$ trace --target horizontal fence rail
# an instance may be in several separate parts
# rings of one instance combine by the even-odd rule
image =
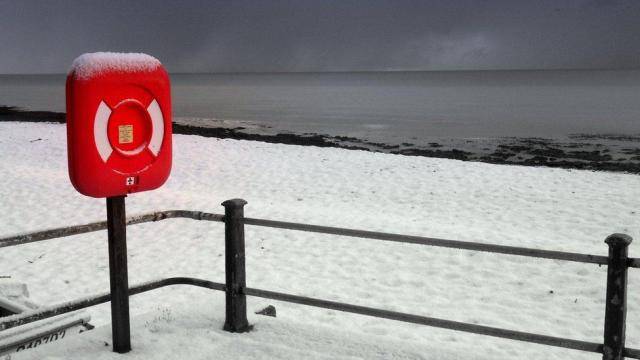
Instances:
[[[465,323],[361,306],[264,290],[252,288],[245,288],[243,292],[245,295],[298,304],[375,317],[404,322],[502,338],[590,352],[602,353],[602,344],[523,332]],[[38,309],[4,318],[0,323],[0,331],[8,329],[28,323],[83,309],[110,301],[111,297],[109,292],[52,306]],[[189,285],[221,291],[226,291],[225,284],[189,277],[174,277],[146,282],[129,288],[129,295],[134,295],[172,285]],[[640,349],[625,348],[625,356],[632,358],[640,359]]]
[[[246,321],[246,307],[245,296],[252,296],[405,322],[496,337],[604,354],[607,359],[620,358],[608,356],[607,333],[603,344],[510,330],[410,314],[288,294],[247,287],[244,281],[244,224],[248,225],[387,241],[466,250],[603,265],[607,265],[611,276],[612,259],[611,246],[609,256],[603,256],[472,242],[377,232],[297,223],[244,217],[242,208],[247,203],[239,199],[225,201],[225,215],[185,210],[162,211],[130,217],[125,222],[129,225],[158,221],[171,218],[184,218],[225,223],[225,254],[227,280],[225,284],[187,277],[168,278],[141,284],[129,288],[129,296],[171,285],[191,285],[225,292],[227,297],[227,319],[224,329],[235,332],[249,331],[250,327]],[[111,295],[107,293],[4,318],[0,323],[0,330],[8,329],[13,327],[110,301]],[[0,238],[0,247],[12,246],[107,229],[107,222],[96,222],[88,224],[54,229]],[[627,258],[625,246],[624,253],[615,267],[624,271],[628,267],[640,268],[640,258]],[[640,350],[617,346],[618,355],[640,359]],[[626,235],[616,234],[606,239],[615,242],[632,242]]]
[[[64,237],[99,231],[107,229],[107,222],[103,221],[74,226],[57,228],[2,238],[0,238],[0,248]],[[172,218],[186,218],[196,220],[223,222],[223,215],[202,212],[198,211],[180,210],[167,210],[134,216],[127,218],[126,225],[132,225],[159,221]]]
[[[570,339],[504,329],[435,318],[397,312],[331,301],[293,295],[251,288],[245,288],[246,295],[316,307],[323,308],[398,321],[471,333],[520,341],[590,352],[602,353],[603,344]],[[636,359],[640,359],[640,349],[625,348],[625,356]]]
[[[111,298],[109,292],[76,300],[52,306],[39,308],[31,311],[10,316],[3,318],[0,322],[0,331],[5,330],[28,323],[79,310],[96,305],[109,302]],[[225,285],[223,284],[195,278],[185,277],[172,277],[146,282],[129,288],[129,295],[134,295],[160,288],[173,285],[189,285],[222,291],[225,291]]]
[[[245,288],[246,295],[255,296],[276,300],[323,308],[352,313],[429,326],[484,335],[566,348],[591,352],[602,353],[602,344],[548,336],[484,326],[410,314],[355,305],[336,302],[292,295],[269,291],[250,288]]]
[[[266,227],[345,236],[430,246],[485,252],[497,253],[520,256],[605,265],[609,264],[606,256],[509,246],[435,238],[367,231],[363,230],[332,227],[254,218],[244,218],[243,224]],[[106,221],[68,227],[64,227],[0,238],[0,248],[99,231],[107,228]],[[186,218],[196,220],[219,222],[224,222],[224,215],[197,211],[181,210],[168,210],[134,216],[127,218],[127,225],[131,225],[159,221],[172,218]],[[640,268],[640,258],[629,258],[629,267]]]
[[[244,218],[244,224],[251,225],[310,232],[354,237],[396,242],[476,251],[540,258],[606,265],[608,261],[607,257],[603,256],[546,250],[471,242],[415,236],[350,229],[305,224],[250,218]]]

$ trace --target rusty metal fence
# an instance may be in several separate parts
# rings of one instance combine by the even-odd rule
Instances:
[[[387,319],[502,338],[603,354],[605,360],[631,358],[640,359],[640,350],[625,347],[627,277],[629,268],[640,268],[640,258],[628,258],[628,247],[632,240],[628,235],[614,233],[605,240],[609,249],[608,256],[604,256],[499,245],[367,231],[278,221],[244,217],[245,200],[233,199],[224,202],[225,215],[185,210],[162,211],[127,218],[127,226],[173,218],[184,218],[225,223],[225,284],[195,278],[181,277],[167,278],[130,286],[128,294],[133,295],[171,285],[190,285],[226,292],[226,317],[224,329],[233,332],[244,332],[250,329],[246,316],[246,296],[252,296]],[[608,266],[603,344],[459,322],[337,302],[246,287],[245,270],[244,225],[249,225],[413,244],[440,247],[594,264]],[[34,321],[85,308],[110,301],[112,295],[105,293],[90,297],[3,318],[0,322],[0,331]],[[8,237],[0,238],[0,248],[103,230],[107,228],[107,221],[54,229]]]

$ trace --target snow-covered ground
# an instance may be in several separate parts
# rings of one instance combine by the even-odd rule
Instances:
[[[615,173],[505,166],[451,160],[175,135],[174,140],[174,167],[168,183],[159,190],[127,197],[128,215],[163,209],[189,209],[222,213],[221,201],[238,197],[248,200],[245,215],[259,218],[606,255],[605,236],[619,231],[640,239],[640,176]],[[247,226],[247,285],[259,288],[460,321],[601,343],[604,310],[605,268],[592,265],[401,244]],[[600,359],[599,355],[426,327],[249,297],[248,308],[255,330],[247,334],[231,334],[221,331],[224,319],[223,293],[179,285],[131,297],[133,353],[123,356],[111,353],[108,303],[89,309],[97,330],[22,354],[15,359],[125,359],[208,359],[212,358],[371,359]],[[22,123],[0,123],[0,236],[105,219],[105,201],[77,195],[67,178],[65,125]],[[0,250],[0,275],[28,283],[33,301],[51,304],[109,290],[106,231],[8,248]],[[193,276],[223,283],[223,224],[179,219],[128,227],[130,284],[167,276]],[[640,348],[640,271],[630,269],[627,346]],[[270,304],[277,306],[277,319],[252,314]],[[640,256],[640,244],[631,244],[630,256]]]

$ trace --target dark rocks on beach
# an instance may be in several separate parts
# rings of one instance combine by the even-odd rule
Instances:
[[[10,121],[33,122],[41,122],[66,123],[66,117],[65,113],[45,111],[29,111],[11,106],[0,106],[0,121]]]
[[[572,151],[567,153],[567,157],[570,158],[581,160],[596,162],[608,161],[612,160],[612,156],[607,154],[601,155],[600,151],[594,150],[596,151]]]
[[[400,148],[400,145],[385,145],[381,146],[382,148],[383,149],[388,150],[392,149],[396,149]]]
[[[176,134],[195,135],[209,137],[258,141],[283,144],[341,148],[346,149],[379,152],[410,156],[420,156],[484,162],[497,164],[539,166],[624,172],[640,174],[640,147],[632,142],[640,143],[640,136],[579,134],[569,136],[570,141],[562,142],[541,138],[507,138],[493,139],[494,143],[477,143],[466,141],[444,145],[437,142],[430,142],[423,146],[419,146],[412,143],[390,144],[370,141],[348,136],[335,136],[313,133],[298,134],[286,133],[269,134],[265,133],[254,133],[244,127],[227,128],[223,127],[208,127],[174,123],[172,131]],[[65,123],[65,113],[42,111],[28,111],[9,106],[0,106],[0,121],[46,122]],[[623,142],[624,146],[612,147],[611,142]]]
[[[626,141],[633,142],[640,142],[640,135],[629,135],[607,134],[572,134],[568,136],[573,139],[582,140],[596,140],[600,139],[605,140]]]
[[[512,157],[516,156],[516,153],[500,150],[499,150],[487,156],[482,157],[483,160],[491,160],[488,162],[495,162],[504,161]]]
[[[520,152],[529,150],[531,148],[527,146],[517,145],[515,145],[499,144],[497,147],[500,149],[508,150],[516,152]]]
[[[543,148],[539,148],[535,149],[529,151],[529,153],[537,156],[546,157],[562,157],[566,154],[563,150],[555,148],[547,147]]]
[[[242,140],[250,140],[274,143],[311,146],[326,147],[340,147],[340,146],[328,140],[325,136],[319,135],[300,135],[285,133],[280,133],[273,135],[258,134],[242,132],[234,129],[224,128],[219,127],[213,128],[178,124],[173,123],[173,132],[177,134],[198,135],[207,137],[226,138],[230,138]]]
[[[532,158],[531,158],[524,162],[533,165],[543,165],[549,161],[549,159],[545,156],[541,156],[539,155]]]
[[[636,155],[640,155],[640,148],[626,148],[621,151],[625,154]]]
[[[353,137],[343,136],[334,136],[333,138],[340,141],[351,142],[361,142],[361,140],[357,138]]]

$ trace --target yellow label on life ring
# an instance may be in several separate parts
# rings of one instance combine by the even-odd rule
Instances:
[[[132,143],[133,141],[133,125],[122,125],[118,126],[118,140],[119,144],[123,144]]]

